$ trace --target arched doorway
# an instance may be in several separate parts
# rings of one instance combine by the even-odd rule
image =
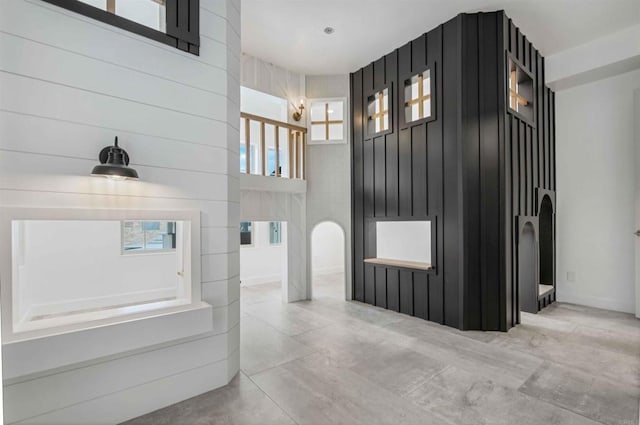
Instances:
[[[330,221],[325,221],[316,225],[313,229],[311,235],[311,273],[312,293],[314,298],[330,297],[344,299],[345,295],[345,237],[344,230],[337,223]]]
[[[536,282],[537,272],[536,230],[532,222],[528,220],[521,228],[518,244],[518,295],[520,311],[531,313],[537,313],[538,309],[538,283]]]
[[[553,285],[554,279],[554,266],[553,225],[553,206],[549,196],[545,195],[540,205],[539,218],[539,284],[544,285]]]

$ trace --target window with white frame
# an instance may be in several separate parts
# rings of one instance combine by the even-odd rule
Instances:
[[[281,228],[281,222],[270,222],[269,225],[269,241],[270,245],[279,245],[282,243]]]
[[[309,143],[313,144],[330,143],[339,143],[346,142],[346,122],[345,118],[346,108],[346,98],[335,98],[333,99],[311,99],[309,102],[310,108]]]
[[[152,221],[128,220],[121,222],[122,235],[121,248],[123,254],[163,252],[172,251],[176,249],[176,221]]]

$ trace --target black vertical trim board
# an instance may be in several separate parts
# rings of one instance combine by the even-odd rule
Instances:
[[[354,299],[462,329],[506,330],[518,322],[519,312],[516,236],[517,216],[534,216],[536,189],[555,191],[555,153],[554,94],[544,86],[544,59],[503,12],[460,15],[402,46],[351,75],[352,112],[352,171]],[[365,264],[364,259],[375,255],[376,223],[381,220],[415,220],[430,219],[432,224],[432,262],[435,269],[428,272]],[[427,64],[433,69],[434,83],[432,98],[436,116],[431,120],[399,125],[404,79],[416,72],[421,72]],[[526,122],[509,112],[507,55],[513,55],[532,76],[536,85],[533,122]],[[391,125],[390,131],[366,138],[367,96],[383,87],[390,87]],[[545,307],[556,298],[554,294],[538,301]]]

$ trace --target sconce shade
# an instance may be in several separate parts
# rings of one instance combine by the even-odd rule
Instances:
[[[96,165],[93,169],[91,175],[96,176],[109,177],[117,179],[136,179],[139,177],[137,172],[135,169],[128,167],[129,163],[129,156],[126,151],[118,146],[118,137],[115,137],[115,141],[113,146],[108,146],[102,149],[99,156],[100,165]]]

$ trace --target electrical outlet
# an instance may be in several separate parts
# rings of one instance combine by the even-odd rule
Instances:
[[[568,282],[575,282],[576,279],[575,272],[571,271],[568,271],[566,277]]]

